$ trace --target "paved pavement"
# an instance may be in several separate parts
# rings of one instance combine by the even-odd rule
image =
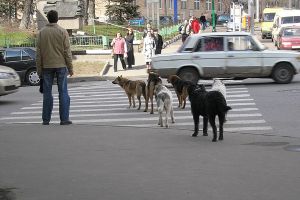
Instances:
[[[0,123],[0,199],[11,191],[9,200],[15,199],[30,200],[75,200],[79,199],[92,200],[98,199],[105,200],[163,200],[167,199],[178,200],[204,200],[208,199],[217,200],[251,200],[255,199],[272,200],[299,200],[300,171],[299,167],[300,143],[299,138],[285,137],[269,134],[242,134],[238,132],[229,132],[225,130],[223,142],[211,143],[212,134],[207,137],[200,136],[196,138],[191,137],[192,130],[172,128],[130,127],[114,124],[109,125],[85,124],[74,124],[70,126],[61,126],[56,123],[48,126],[43,126],[39,124],[8,124]],[[145,71],[142,67],[110,75],[126,74],[142,76]],[[176,50],[176,42],[167,48],[164,52]],[[107,74],[109,78],[110,71]]]
[[[81,82],[86,81],[107,80],[111,80],[120,75],[122,75],[126,77],[142,78],[146,78],[148,75],[146,70],[145,61],[144,55],[140,52],[135,52],[135,59],[136,65],[130,70],[123,70],[120,61],[118,61],[118,71],[114,73],[113,66],[113,59],[109,59],[105,67],[101,73],[99,74],[101,75],[97,74],[87,77],[79,77],[69,78],[69,82]],[[169,41],[165,42],[169,44],[162,50],[162,54],[176,52],[182,43],[180,37],[177,41],[176,39]],[[204,32],[210,32],[212,31],[212,27],[208,27]],[[224,27],[218,27],[218,31],[225,31]]]

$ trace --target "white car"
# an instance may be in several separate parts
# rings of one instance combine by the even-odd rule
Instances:
[[[0,96],[5,95],[12,93],[17,92],[19,87],[20,87],[21,83],[19,75],[16,72],[16,71],[11,68],[0,65]]]
[[[159,55],[152,57],[151,67],[150,71],[158,73],[161,77],[166,78],[170,75],[177,75],[185,80],[196,82],[200,79],[223,78],[241,79],[250,78],[271,78],[277,83],[290,83],[294,75],[300,72],[300,56],[299,52],[270,50],[266,49],[263,44],[259,42],[257,38],[249,33],[243,32],[215,32],[213,33],[207,33],[197,34],[189,36],[176,53],[166,54]]]

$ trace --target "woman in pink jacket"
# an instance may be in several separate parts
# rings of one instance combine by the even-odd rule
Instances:
[[[118,59],[119,57],[122,64],[123,69],[126,70],[126,65],[124,60],[124,56],[127,57],[127,47],[125,39],[122,36],[120,32],[119,31],[116,35],[116,36],[111,43],[111,46],[113,46],[113,50],[114,64],[114,72],[117,72],[117,65]]]

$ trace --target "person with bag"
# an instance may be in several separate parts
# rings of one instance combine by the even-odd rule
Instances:
[[[128,69],[131,69],[133,64],[134,66],[135,64],[134,50],[133,45],[134,37],[133,30],[132,28],[128,28],[127,36],[125,38],[126,43],[127,47],[127,58],[125,59],[127,66],[128,64]]]
[[[43,102],[42,115],[43,125],[49,125],[51,118],[53,107],[52,85],[55,77],[57,78],[57,84],[59,96],[59,105],[60,125],[69,125],[73,122],[69,120],[70,98],[68,93],[67,80],[68,73],[71,77],[73,74],[72,56],[70,47],[69,38],[68,32],[57,24],[58,20],[58,14],[56,10],[52,10],[47,13],[47,18],[49,22],[39,33],[37,38],[36,55],[36,62],[37,72],[40,77],[42,77],[41,89],[43,93]]]
[[[145,57],[146,65],[148,71],[150,69],[150,65],[151,59],[155,54],[155,52],[156,46],[154,37],[151,33],[150,30],[148,33],[147,31],[147,35],[144,39],[143,46],[143,53]]]
[[[117,66],[118,58],[120,58],[121,63],[124,70],[126,70],[126,64],[124,58],[125,57],[127,57],[127,47],[125,39],[123,38],[121,33],[119,31],[116,35],[116,37],[112,40],[111,45],[113,48],[114,67],[114,72],[117,72]]]

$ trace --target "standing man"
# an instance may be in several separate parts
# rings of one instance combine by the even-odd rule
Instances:
[[[153,31],[156,47],[155,51],[155,55],[157,54],[161,54],[161,53],[163,46],[163,40],[162,36],[158,33],[158,29],[156,29]]]
[[[36,62],[38,75],[42,77],[43,81],[43,108],[42,115],[43,125],[49,125],[53,108],[53,104],[52,87],[55,75],[57,79],[57,84],[59,95],[59,105],[60,125],[69,125],[73,123],[69,119],[70,98],[68,92],[67,83],[67,79],[68,73],[71,77],[73,74],[72,56],[70,48],[68,32],[57,24],[58,20],[58,15],[57,11],[52,10],[47,13],[47,17],[49,24],[46,25],[39,33],[37,41]]]

